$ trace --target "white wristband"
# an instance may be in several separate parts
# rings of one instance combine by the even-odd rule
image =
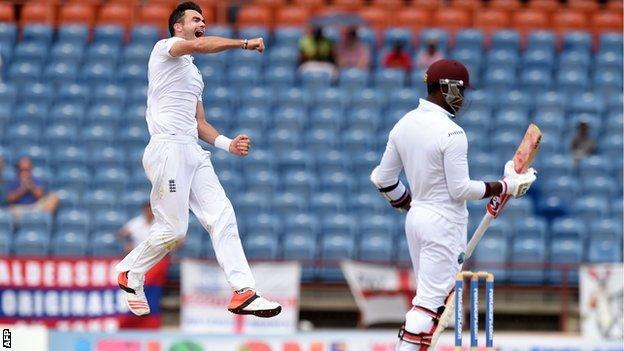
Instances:
[[[227,151],[225,152],[229,152],[230,146],[232,141],[233,140],[223,135],[218,135],[215,139],[214,146],[221,149]]]
[[[503,195],[508,195],[508,186],[507,182],[503,180],[499,180],[499,182],[502,186],[503,189],[501,193]]]

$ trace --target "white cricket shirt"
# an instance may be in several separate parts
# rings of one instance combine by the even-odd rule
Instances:
[[[160,40],[156,43],[150,55],[148,66],[148,84],[146,117],[150,135],[161,134],[198,136],[196,113],[197,102],[202,100],[202,93],[204,85],[201,73],[195,65],[191,55],[185,55],[178,57],[171,56],[169,51],[174,43],[185,39],[177,37]]]
[[[470,180],[467,159],[467,139],[463,129],[451,120],[452,115],[441,107],[424,99],[420,99],[419,106],[402,117],[390,132],[386,148],[377,171],[377,179],[382,187],[395,184],[402,169],[404,169],[408,180],[412,198],[411,208],[422,207],[435,212],[452,222],[467,223],[468,215],[465,200],[481,199],[485,192],[485,182]]]

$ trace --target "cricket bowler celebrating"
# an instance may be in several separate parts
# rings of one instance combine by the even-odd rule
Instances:
[[[461,62],[444,59],[433,63],[428,69],[425,76],[428,92],[427,98],[419,100],[419,106],[402,117],[390,132],[386,148],[379,165],[371,172],[371,180],[393,207],[407,212],[405,228],[416,284],[416,295],[411,302],[413,306],[406,314],[406,321],[399,334],[396,351],[424,351],[428,349],[444,308],[445,300],[451,291],[454,283],[454,278],[461,268],[460,258],[466,247],[468,214],[465,201],[482,199],[501,194],[507,194],[517,197],[524,195],[536,178],[533,168],[522,174],[515,173],[512,160],[506,163],[503,180],[492,182],[474,181],[469,178],[467,158],[467,139],[463,129],[452,120],[463,105],[464,89],[469,88],[469,73]],[[398,179],[401,169],[405,170],[409,189]]]
[[[235,155],[244,156],[248,154],[251,141],[246,135],[239,135],[232,140],[222,135],[206,121],[202,101],[203,82],[201,73],[194,64],[192,54],[214,53],[229,49],[264,51],[263,38],[237,40],[218,37],[203,37],[205,25],[200,6],[192,2],[186,2],[178,5],[170,16],[168,25],[171,38],[158,41],[151,52],[148,65],[148,89],[146,117],[151,138],[143,156],[143,164],[146,174],[152,185],[150,200],[155,219],[149,234],[149,238],[141,243],[117,265],[119,286],[124,292],[129,309],[136,315],[145,315],[151,313],[143,288],[145,273],[169,252],[182,242],[187,232],[190,208],[210,234],[217,259],[234,293],[227,309],[236,314],[250,314],[260,317],[271,317],[280,313],[282,307],[277,303],[266,300],[255,292],[255,283],[242,247],[233,208],[217,178],[210,160],[210,153],[203,150],[198,144],[198,138]]]

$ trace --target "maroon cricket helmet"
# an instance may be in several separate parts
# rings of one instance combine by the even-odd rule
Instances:
[[[443,59],[437,61],[430,65],[425,74],[425,83],[430,84],[439,83],[441,79],[445,79],[461,81],[463,82],[463,87],[470,88],[469,77],[468,71],[462,63],[458,61],[450,59]]]

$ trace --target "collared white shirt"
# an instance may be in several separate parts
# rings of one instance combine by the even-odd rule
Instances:
[[[435,212],[452,222],[467,223],[468,215],[465,200],[481,199],[485,192],[485,182],[470,180],[467,159],[467,139],[463,129],[451,120],[452,114],[441,107],[424,99],[420,99],[419,106],[402,117],[390,132],[388,142],[377,172],[377,178],[381,186],[389,186],[396,183],[401,170],[405,170],[412,197],[411,207],[423,207]]]
[[[148,84],[146,117],[150,135],[159,134],[169,134],[198,136],[196,113],[197,102],[202,100],[202,93],[204,85],[201,73],[195,65],[191,55],[185,55],[178,57],[172,57],[169,52],[174,43],[185,39],[177,37],[160,40],[156,43],[150,55],[148,66]]]

